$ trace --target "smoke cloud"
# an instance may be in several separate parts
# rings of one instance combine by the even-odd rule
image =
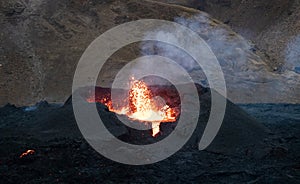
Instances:
[[[285,68],[289,70],[293,71],[299,74],[300,74],[300,34],[290,41],[286,48],[285,53],[286,54],[285,61]]]

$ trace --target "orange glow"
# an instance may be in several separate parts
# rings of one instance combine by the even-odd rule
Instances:
[[[151,91],[143,80],[136,80],[135,81],[133,77],[130,84],[130,89],[128,95],[129,100],[129,104],[122,106],[119,104],[113,106],[110,98],[104,98],[95,100],[95,97],[90,97],[86,100],[90,103],[97,101],[107,106],[110,111],[119,114],[125,115],[131,119],[136,120],[142,122],[147,122],[151,123],[152,127],[152,136],[156,136],[160,131],[160,123],[167,122],[175,122],[178,115],[178,112],[174,109],[169,107],[162,98],[156,97],[153,96]],[[113,108],[117,106],[119,108]]]
[[[21,154],[20,157],[21,158],[25,157],[25,156],[34,154],[36,152],[33,150],[27,150],[27,151]]]

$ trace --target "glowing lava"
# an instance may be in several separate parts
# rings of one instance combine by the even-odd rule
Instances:
[[[95,98],[91,97],[86,100],[89,102],[98,101],[108,107],[109,111],[128,116],[131,120],[137,120],[141,122],[147,122],[151,123],[152,127],[152,136],[157,135],[160,131],[160,123],[165,122],[175,122],[177,117],[178,113],[175,109],[169,107],[162,98],[154,97],[151,91],[143,80],[136,80],[135,81],[133,77],[130,84],[130,88],[128,96],[129,100],[129,104],[121,107],[117,104],[113,106],[110,98],[103,98],[99,100],[95,100]]]
[[[25,156],[34,154],[36,152],[33,150],[27,150],[27,151],[21,154],[20,157],[21,158],[25,157]]]

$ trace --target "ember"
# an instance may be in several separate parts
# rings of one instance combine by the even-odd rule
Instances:
[[[27,150],[27,151],[21,154],[20,157],[21,158],[25,157],[26,156],[34,154],[36,152],[33,150]]]
[[[97,101],[107,106],[110,112],[114,112],[121,115],[125,115],[129,117],[129,118],[133,120],[137,120],[141,122],[150,122],[152,126],[152,136],[156,136],[160,131],[160,123],[167,122],[175,122],[178,115],[178,111],[174,108],[172,108],[164,102],[163,98],[155,97],[144,81],[140,80],[135,80],[133,77],[130,84],[130,89],[128,93],[129,104],[125,105],[116,104],[112,105],[112,102],[110,98],[104,97],[102,99],[98,99],[94,97],[90,97],[86,100],[90,103]]]

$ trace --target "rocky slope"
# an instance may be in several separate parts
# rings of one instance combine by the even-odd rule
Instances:
[[[267,0],[263,1],[257,0],[250,1],[240,0],[191,0],[176,0],[172,1],[166,0],[163,2],[178,4],[199,9],[208,13],[213,17],[229,25],[232,29],[240,34],[247,39],[251,40],[262,53],[267,64],[269,65],[270,69],[278,72],[282,72],[286,70],[295,70],[295,67],[299,67],[300,63],[297,59],[299,55],[299,46],[295,46],[294,44],[299,45],[300,27],[299,18],[300,20],[300,1],[296,0]],[[295,56],[296,52],[298,53],[297,57]],[[293,58],[290,57],[294,54]]]
[[[228,89],[228,96],[232,101],[241,103],[248,102],[286,102],[295,103],[299,102],[299,74],[291,70],[282,73],[272,72],[267,60],[261,59],[259,51],[240,36],[233,32],[229,27],[210,17],[205,13],[190,8],[149,1],[126,0],[116,1],[109,0],[103,1],[47,0],[39,1],[31,0],[25,1],[11,0],[1,2],[0,27],[1,32],[0,83],[0,104],[3,105],[9,102],[17,105],[32,104],[43,99],[52,102],[63,102],[71,93],[73,75],[80,57],[89,44],[96,38],[107,30],[122,23],[143,18],[151,18],[175,21],[189,27],[199,34],[211,47],[218,58],[224,72]],[[138,56],[144,55],[140,44],[133,44],[117,52],[110,60],[106,66],[106,70],[100,74],[99,80],[102,86],[109,86],[112,81],[111,77],[126,63]],[[201,74],[201,69],[192,64],[186,67],[195,81],[199,83],[205,83],[205,78]],[[193,63],[192,59],[183,54],[177,54],[176,59],[185,63]],[[168,56],[164,49],[154,43],[158,50],[147,52]]]
[[[296,0],[291,0],[287,1],[283,0],[267,1],[261,1],[257,0],[253,1],[231,0],[230,2],[230,6],[222,7],[215,4],[215,5],[210,1],[210,6],[205,10],[216,18],[228,23],[232,28],[246,38],[252,40],[257,46],[261,50],[266,53],[266,59],[270,60],[269,65],[275,70],[282,72],[286,70],[293,70],[300,65],[298,58],[300,49],[299,47],[300,25],[299,21],[300,15],[300,1]],[[295,58],[290,58],[291,52],[297,52],[298,56],[292,56]],[[298,44],[296,46],[291,44]]]

